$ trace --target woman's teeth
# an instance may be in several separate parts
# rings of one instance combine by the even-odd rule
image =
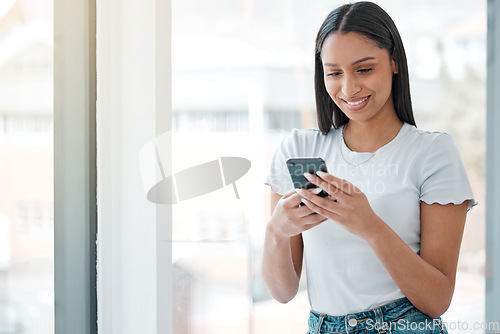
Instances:
[[[369,96],[361,100],[356,102],[352,102],[346,101],[346,103],[352,106],[358,105],[362,103],[368,99],[369,97]]]

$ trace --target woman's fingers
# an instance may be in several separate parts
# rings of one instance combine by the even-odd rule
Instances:
[[[295,213],[297,217],[301,217],[299,218],[305,217],[314,213],[314,212],[309,209],[302,201],[302,198],[300,198],[300,204],[303,204],[298,206],[297,206]]]
[[[283,200],[283,206],[290,207],[290,208],[298,206],[301,202],[301,197],[297,195],[296,189],[293,189],[285,193],[281,199],[282,202]]]
[[[328,219],[321,215],[314,212],[312,213],[299,219],[298,223],[304,226],[305,230],[309,229],[315,226],[320,224]],[[307,206],[303,206],[309,210],[310,210]]]
[[[325,172],[319,171],[317,173],[321,181],[321,179],[332,185],[336,188],[340,190],[344,193],[350,195],[355,195],[353,194],[361,191],[355,186],[351,183],[343,179],[338,178],[331,174]],[[313,177],[317,177],[313,175]]]
[[[308,181],[319,187],[318,189],[322,189],[326,192],[334,199],[341,200],[345,198],[345,196],[350,196],[339,188],[334,185],[329,183],[321,178],[314,175],[313,174],[305,173],[304,175]]]
[[[282,199],[283,201],[283,206],[288,210],[294,210],[292,214],[292,212],[289,214],[297,217],[304,217],[313,213],[307,206],[303,205],[302,198],[303,197],[296,193],[297,189],[293,189],[285,194]]]
[[[291,196],[296,193],[295,189],[293,189],[285,193],[282,197],[282,199],[285,199]]]
[[[313,202],[307,199],[304,199],[303,203],[304,202],[308,208],[315,212],[326,219],[331,219],[337,221],[338,221],[340,216],[334,211],[331,211],[327,209],[322,206],[320,206]]]
[[[303,191],[311,195],[320,198],[316,194],[304,189],[292,189],[283,195],[280,201],[282,202],[280,206],[284,209],[283,213],[283,217],[285,217],[290,227],[293,225],[296,228],[302,231],[307,230],[327,220],[328,219],[318,214],[312,210],[302,201],[304,197],[296,193],[299,191]]]
[[[303,190],[301,190],[297,193],[304,198],[300,200],[311,210],[331,219],[335,219],[338,215],[338,214],[341,209],[338,203],[334,200],[333,200],[315,195]]]

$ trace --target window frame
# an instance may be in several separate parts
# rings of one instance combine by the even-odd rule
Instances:
[[[97,219],[96,184],[96,19],[96,0],[55,0],[53,4],[54,8],[54,155],[54,253],[55,333],[60,334],[66,333],[83,334],[97,333],[96,250]]]
[[[486,300],[485,311],[486,323],[495,322],[500,325],[500,244],[500,228],[497,224],[500,220],[500,209],[497,205],[500,201],[500,178],[498,174],[500,167],[500,133],[498,129],[500,125],[500,98],[498,94],[500,87],[500,1],[488,0],[487,5],[488,24],[487,37],[487,99],[486,168],[486,264],[485,272],[486,286]],[[495,333],[495,327],[488,332]]]

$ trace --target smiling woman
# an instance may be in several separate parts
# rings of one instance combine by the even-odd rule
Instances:
[[[378,328],[367,323],[395,322],[402,319],[412,326],[396,329],[391,333],[447,333],[439,317],[449,308],[454,289],[458,257],[467,211],[476,204],[459,152],[448,134],[416,129],[411,103],[405,52],[398,32],[391,18],[377,5],[366,1],[339,7],[327,16],[317,36],[316,46],[315,88],[319,130],[295,130],[283,140],[272,161],[266,183],[272,187],[271,204],[273,212],[267,226],[262,269],[264,279],[275,300],[289,302],[297,293],[304,257],[306,265],[308,294],[310,302],[309,333],[346,333],[361,330],[365,333],[378,333]],[[285,161],[292,157],[322,157],[332,174],[304,175],[309,181],[329,194],[325,199],[303,189],[294,189],[287,174]],[[385,174],[358,171],[392,170]]]
[[[371,10],[358,10],[355,15],[351,15],[352,8],[348,6],[342,6],[331,12],[325,20],[318,33],[316,41],[315,60],[315,84],[318,124],[321,131],[325,134],[329,131],[332,124],[337,127],[347,123],[349,119],[338,104],[330,97],[328,89],[329,83],[324,76],[330,74],[341,74],[335,70],[341,65],[352,65],[359,75],[368,74],[374,69],[368,65],[380,64],[390,66],[390,78],[377,78],[386,80],[384,84],[390,84],[391,88],[390,92],[396,112],[399,118],[412,125],[416,125],[414,119],[410,93],[408,69],[405,50],[400,35],[393,21],[387,14],[374,18]],[[351,87],[345,86],[344,94],[352,94],[358,92],[350,92]],[[342,34],[331,34],[332,31],[340,31]],[[348,62],[344,64],[335,63],[342,60]],[[350,52],[345,52],[344,47],[348,47]],[[389,61],[382,64],[382,59]],[[334,57],[341,57],[336,61]],[[346,56],[350,59],[341,59]]]
[[[351,120],[358,122],[375,121],[376,119],[387,124],[395,124],[393,131],[389,131],[387,138],[381,138],[386,143],[394,137],[400,124],[393,102],[392,91],[392,85],[393,75],[398,73],[397,64],[387,50],[379,47],[371,40],[356,32],[350,32],[343,34],[330,34],[324,41],[321,53],[324,69],[324,84],[328,94],[343,113]],[[362,151],[369,148],[353,146],[352,141],[350,148],[357,151]],[[380,143],[369,142],[371,149],[375,150]]]

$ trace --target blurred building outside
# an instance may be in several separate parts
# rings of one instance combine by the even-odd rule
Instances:
[[[0,328],[6,333],[54,333],[53,291],[53,151],[52,80],[53,71],[52,2],[27,0],[10,1],[2,0],[0,4],[0,306]]]

